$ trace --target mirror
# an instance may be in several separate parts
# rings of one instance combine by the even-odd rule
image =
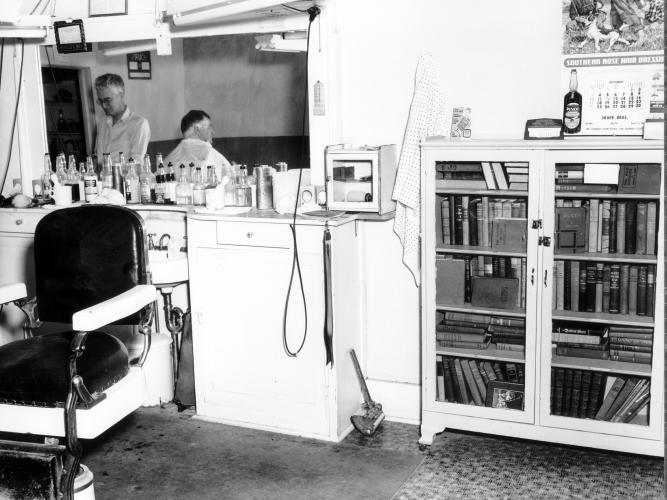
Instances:
[[[147,151],[153,158],[156,153],[168,154],[181,140],[180,120],[189,109],[200,109],[211,115],[214,131],[213,146],[229,160],[248,165],[287,162],[290,168],[308,166],[309,150],[306,98],[307,72],[307,57],[305,52],[289,52],[261,51],[255,48],[256,40],[253,34],[210,36],[172,40],[172,56],[158,56],[151,50],[147,67],[149,78],[129,78],[128,54],[105,56],[104,51],[119,44],[94,43],[92,53],[58,54],[54,46],[45,46],[40,50],[45,101],[45,120],[50,153],[53,159],[59,151],[76,154],[79,161],[93,152],[95,136],[95,120],[103,118],[103,113],[96,101],[93,85],[95,77],[105,73],[117,73],[124,79],[126,102],[132,110],[148,119],[151,129],[151,140]]]

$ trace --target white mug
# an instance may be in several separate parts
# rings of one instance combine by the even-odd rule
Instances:
[[[60,206],[66,206],[72,204],[72,185],[54,185],[54,197],[55,205]]]

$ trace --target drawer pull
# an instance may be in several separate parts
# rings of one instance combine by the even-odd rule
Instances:
[[[15,222],[16,225],[18,226],[23,224],[23,220],[21,219],[17,219]]]
[[[249,239],[254,237],[254,232],[247,232],[246,236],[248,237],[246,238],[250,238]]]

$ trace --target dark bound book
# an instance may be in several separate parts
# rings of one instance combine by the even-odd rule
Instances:
[[[625,209],[625,254],[634,254],[636,250],[636,228],[637,206],[636,202],[631,201],[627,201]]]
[[[459,245],[463,245],[463,209],[462,196],[455,196],[454,199],[454,244]]]
[[[562,253],[568,253],[585,252],[587,248],[588,220],[588,212],[586,207],[556,207],[556,250]]]
[[[442,359],[441,361],[442,365],[442,369],[444,376],[445,401],[456,402],[455,394],[452,377],[446,357],[442,355]]]
[[[555,368],[555,375],[552,379],[552,384],[554,387],[554,394],[552,402],[552,414],[557,415],[562,415],[562,411],[564,391],[564,386],[565,368]]]
[[[586,418],[594,418],[600,406],[601,402],[602,389],[604,386],[606,376],[599,372],[593,372],[590,389],[588,405],[587,404]]]
[[[648,276],[648,266],[642,265],[638,267],[636,310],[636,314],[641,316],[646,315],[647,288]]]
[[[609,298],[609,313],[620,313],[620,286],[621,264],[610,264],[610,275]]]
[[[587,370],[583,371],[581,389],[581,394],[579,406],[579,410],[577,414],[577,418],[586,418],[588,411],[588,407],[590,396],[590,392],[593,375],[593,373]]]
[[[586,312],[595,312],[596,294],[596,286],[597,268],[594,263],[587,263],[586,266]]]
[[[603,288],[602,293],[602,312],[609,312],[610,302],[610,292],[611,270],[609,264],[604,264],[602,272],[603,272],[602,279]]]
[[[578,311],[586,311],[587,307],[587,268],[582,261],[579,268],[579,280],[578,284],[579,288],[579,303]]]
[[[467,304],[471,301],[472,293],[471,270],[471,256],[467,255],[464,258],[465,268],[464,291],[464,300]]]
[[[455,200],[456,196],[452,195],[448,195],[449,203],[449,215],[450,237],[450,244],[455,244],[455,221],[456,217],[455,208]]]
[[[574,370],[572,382],[571,402],[569,411],[568,416],[573,417],[577,417],[579,412],[579,406],[581,394],[582,378],[582,370]]]
[[[636,223],[635,254],[646,255],[646,235],[647,213],[647,204],[644,202],[638,202],[636,206]]]
[[[478,216],[477,205],[481,203],[481,198],[475,198],[470,200],[469,205],[469,214],[468,218],[469,224],[469,244],[472,246],[479,246],[480,243],[478,239]]]
[[[609,229],[609,253],[617,253],[617,223],[618,201],[611,201],[610,206]]]
[[[660,164],[621,164],[619,170],[619,176],[618,193],[647,194],[659,194],[661,182],[661,168]]]
[[[654,304],[655,282],[655,266],[651,265],[647,265],[646,301],[645,311],[647,316],[654,316]]]
[[[571,278],[571,261],[567,260],[564,263],[564,310],[571,310],[571,285],[572,287]]]
[[[562,415],[569,416],[571,408],[572,387],[573,381],[574,370],[570,369],[566,369],[565,372],[564,383],[564,387],[563,389],[564,393],[562,409]]]

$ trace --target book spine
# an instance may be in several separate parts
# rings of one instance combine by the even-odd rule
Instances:
[[[560,356],[594,359],[609,359],[609,352],[604,350],[599,350],[582,348],[557,346],[556,349],[556,354]]]
[[[579,278],[580,266],[579,261],[570,261],[570,310],[575,311],[579,311]]]
[[[613,382],[609,391],[604,398],[602,404],[594,417],[599,420],[604,420],[605,416],[608,411],[624,385],[626,381],[621,377],[616,377]],[[608,378],[608,384],[609,382],[609,376]]]
[[[467,255],[463,258],[464,262],[464,302],[468,303],[471,301],[472,293],[471,263],[471,256]]]
[[[630,264],[620,264],[619,303],[619,314],[628,314],[628,306],[629,284],[629,280]]]
[[[520,291],[520,307],[525,309],[526,305],[526,300],[527,278],[527,260],[524,256],[521,259],[521,268]]]
[[[454,227],[454,236],[455,234],[454,244],[459,245],[463,244],[463,196],[455,196],[454,209],[455,216]]]
[[[625,217],[625,254],[634,254],[636,249],[636,226],[637,208],[637,204],[632,201],[626,202]]]
[[[478,224],[477,213],[477,207],[480,201],[478,197],[477,199],[470,200],[469,205],[468,215],[469,227],[469,245],[474,246],[479,246],[478,237],[478,233],[477,228]]]
[[[637,298],[638,287],[637,289],[638,281],[639,267],[631,264],[629,274],[628,297],[628,314],[637,314]]]
[[[443,356],[443,360],[445,361],[446,372],[445,373],[446,378],[450,379],[452,385],[453,391],[453,397],[452,402],[463,403],[463,399],[457,376],[456,375],[454,359],[447,356]]]
[[[598,238],[597,231],[598,227],[599,205],[599,200],[595,199],[591,199],[589,203],[589,216],[588,249],[588,253],[595,253],[598,251],[597,244]]]
[[[636,221],[635,253],[641,255],[646,255],[646,236],[647,214],[647,204],[644,202],[637,202]]]
[[[485,196],[486,197],[482,197],[482,246],[487,247],[491,247],[491,211],[489,198]]]
[[[594,312],[602,312],[603,300],[603,289],[604,263],[596,263],[595,280],[595,305]]]
[[[605,379],[602,373],[598,372],[593,372],[592,377],[588,403],[587,407],[586,418],[594,418],[599,408],[600,404],[601,395],[602,389]]]
[[[484,400],[483,402],[473,375],[472,371],[468,362],[464,359],[465,360],[461,360],[461,366],[463,373],[466,382],[471,395],[476,406],[484,406]]]
[[[436,332],[465,334],[484,335],[486,334],[486,328],[488,324],[484,325],[481,323],[473,323],[449,320],[442,320],[444,321],[436,325]]]
[[[455,402],[456,400],[452,377],[452,375],[449,370],[449,366],[447,358],[445,356],[441,356],[441,362],[443,374],[444,382],[444,390],[445,388],[444,399],[446,401]]]
[[[621,343],[618,343],[614,341],[610,341],[609,345],[610,355],[615,353],[611,351],[617,351],[616,353],[624,351],[646,353],[652,353],[652,345],[637,345]]]
[[[587,311],[587,283],[588,269],[586,264],[583,261],[580,266],[579,273],[579,279],[578,283],[579,289],[579,306],[578,311]]]
[[[572,378],[572,384],[571,399],[570,410],[568,415],[571,417],[576,417],[580,410],[580,406],[579,406],[581,394],[582,378],[583,374],[581,370],[574,370]]]
[[[581,394],[579,406],[579,410],[576,416],[579,418],[585,418],[587,414],[588,410],[588,406],[590,397],[590,392],[592,380],[592,372],[587,370],[583,372],[582,377],[581,390]]]
[[[483,222],[483,197],[475,204],[476,218],[476,232],[477,234],[475,239],[478,246],[484,246],[484,238],[483,233],[484,229]]]
[[[596,294],[596,265],[593,263],[587,263],[586,268],[586,312],[595,312]]]
[[[442,340],[436,340],[437,347],[442,348],[455,348],[477,350],[484,350],[488,349],[488,342],[468,342],[464,341]]]
[[[461,394],[462,404],[470,404],[469,393],[467,389],[463,372],[461,360],[458,358],[454,358],[454,364],[456,377]]]
[[[556,301],[555,310],[564,310],[564,294],[565,290],[564,281],[564,261],[558,259],[555,263],[556,289]]]
[[[618,201],[610,201],[609,220],[609,253],[613,254],[617,253],[617,239],[616,235],[617,227],[617,221]]]
[[[618,349],[618,346],[625,345],[636,347],[647,347],[652,349],[653,342],[652,335],[647,338],[641,338],[631,337],[627,334],[621,334],[622,336],[616,336],[610,337],[610,345],[615,345]]]
[[[603,211],[603,202],[600,202],[598,206],[598,216],[597,223],[598,221],[597,237],[597,241],[596,245],[597,249],[597,252],[601,252],[602,238],[602,233]]]
[[[599,251],[602,253],[609,254],[610,222],[610,200],[607,199],[602,201],[601,205],[601,224],[600,243],[600,247]]]
[[[562,415],[563,397],[564,380],[565,374],[565,369],[561,368],[555,368],[555,375],[552,374],[552,385],[553,389],[554,389],[551,403],[552,413],[554,415]],[[552,373],[554,369],[552,367]]]
[[[618,202],[617,210],[616,225],[616,249],[617,253],[624,254],[625,252],[625,234],[626,202]]]
[[[563,391],[563,399],[561,411],[563,416],[568,416],[570,412],[571,406],[572,388],[574,371],[570,369],[566,369],[565,371]]]
[[[648,268],[645,264],[638,267],[637,288],[636,307],[636,314],[642,316],[646,315],[647,289]]]
[[[482,376],[476,361],[474,360],[468,360],[468,363],[472,372],[476,385],[481,397],[482,401],[485,402],[486,398],[486,387]]]
[[[609,305],[608,309],[609,313],[620,313],[620,284],[621,264],[610,264],[609,269],[610,278],[609,285]]]
[[[442,242],[447,245],[451,244],[451,233],[449,213],[450,209],[449,203],[449,199],[445,197],[441,200],[440,205],[441,228],[442,234]]]
[[[448,195],[449,203],[449,215],[450,237],[450,244],[456,244],[456,234],[455,236],[456,228],[456,207],[455,209],[456,201],[456,195]]]
[[[654,316],[654,305],[655,283],[655,266],[651,265],[647,265],[647,270],[646,298],[646,303],[645,310],[646,316]]]
[[[648,202],[647,205],[646,230],[646,255],[656,255],[656,236],[657,228],[656,230],[657,212],[657,204],[654,202]]]
[[[568,261],[564,261],[564,274],[563,279],[564,283],[563,298],[563,306],[564,310],[571,310],[571,261],[567,260]]]
[[[492,365],[493,370],[496,375],[497,379],[501,381],[505,381],[508,379],[507,378],[503,372],[501,365],[497,362],[493,362]]]
[[[462,216],[462,229],[461,227],[462,235],[462,244],[467,246],[470,245],[470,229],[469,204],[470,200],[469,196],[465,195],[461,197],[462,206],[461,210]]]
[[[608,185],[600,184],[584,184],[580,183],[570,184],[562,184],[558,183],[554,186],[556,191],[575,191],[595,193],[610,193],[614,192],[614,187]]]
[[[442,355],[436,355],[436,401],[445,401],[445,393],[444,372],[442,362]]]
[[[610,308],[611,271],[609,264],[603,264],[603,279],[602,302],[602,312],[608,313]]]

